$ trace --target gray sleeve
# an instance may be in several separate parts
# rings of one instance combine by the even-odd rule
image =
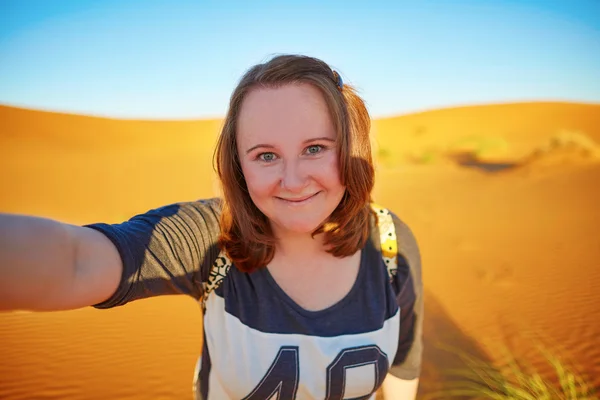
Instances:
[[[218,248],[220,203],[219,198],[199,201],[178,203],[165,206],[135,216],[125,222],[118,224],[97,223],[84,226],[102,232],[116,246],[123,263],[123,272],[118,288],[110,298],[94,307],[103,309],[122,305],[135,300],[162,295],[185,294],[197,299],[203,295],[201,282],[205,280],[213,260],[218,257]]]
[[[420,253],[417,242],[410,228],[396,216],[392,214],[397,235],[398,249],[398,273],[396,283],[397,302],[401,311],[400,333],[397,352],[389,372],[399,378],[409,380],[420,377],[423,348],[422,336],[424,311],[423,290]]]

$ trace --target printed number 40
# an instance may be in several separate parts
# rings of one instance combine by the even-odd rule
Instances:
[[[341,351],[327,368],[327,375],[326,379],[327,385],[325,400],[343,400],[345,388],[345,370],[349,368],[372,364],[375,368],[375,386],[369,393],[356,399],[368,399],[374,390],[382,384],[388,369],[388,361],[386,356],[377,345],[365,346],[345,349]],[[275,394],[277,399],[294,399],[298,388],[299,374],[299,367],[298,346],[282,346],[272,364],[263,378],[256,387],[244,400],[266,400],[272,398]]]

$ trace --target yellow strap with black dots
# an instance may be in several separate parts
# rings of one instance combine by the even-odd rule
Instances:
[[[388,272],[389,280],[393,280],[397,272],[397,242],[395,228],[391,213],[386,209],[372,202],[371,207],[375,212],[377,216],[377,224],[380,235],[381,253]],[[232,263],[225,251],[222,250],[214,262],[211,268],[210,274],[207,281],[203,283],[203,295],[201,301],[202,310],[205,310],[206,299],[210,293],[220,286],[229,271],[231,267]]]
[[[371,207],[375,212],[377,216],[377,224],[380,235],[380,243],[382,256],[387,268],[389,279],[393,280],[396,275],[398,266],[397,263],[397,255],[398,251],[397,244],[397,240],[394,223],[390,211],[372,202]]]

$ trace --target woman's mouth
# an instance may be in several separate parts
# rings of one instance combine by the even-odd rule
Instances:
[[[321,192],[318,192],[307,196],[292,198],[287,198],[275,197],[280,200],[281,200],[290,205],[301,205],[305,204],[309,202]]]

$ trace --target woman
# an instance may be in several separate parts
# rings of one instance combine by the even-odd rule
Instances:
[[[423,308],[419,250],[408,227],[393,215],[398,242],[398,270],[390,281],[379,247],[377,227],[370,203],[374,177],[369,138],[370,118],[362,100],[326,63],[312,57],[285,55],[250,68],[235,89],[215,153],[217,169],[223,187],[223,199],[181,203],[154,209],[115,226],[101,223],[79,227],[41,218],[13,215],[0,215],[0,306],[4,309],[63,310],[93,305],[98,308],[116,307],[137,299],[166,294],[188,294],[200,300],[221,249],[232,266],[205,302],[203,353],[196,372],[195,389],[198,399],[314,399],[371,398],[381,386],[385,399],[414,399],[420,370]]]

